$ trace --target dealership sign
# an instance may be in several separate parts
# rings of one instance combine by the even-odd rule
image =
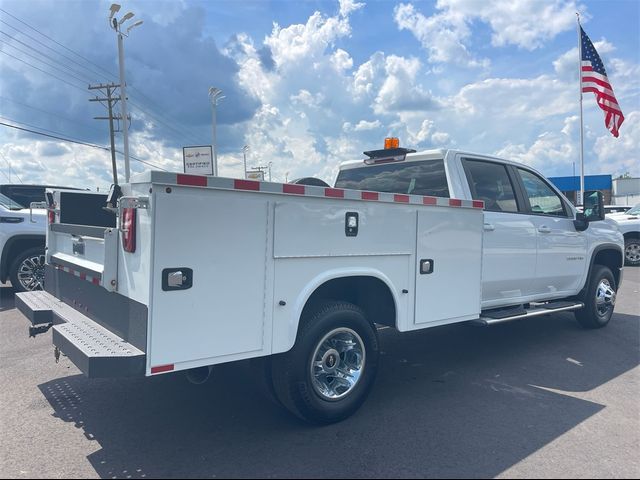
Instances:
[[[213,163],[212,146],[190,146],[188,147],[183,147],[183,155],[184,173],[190,174],[209,175],[213,175],[214,172],[213,167]]]

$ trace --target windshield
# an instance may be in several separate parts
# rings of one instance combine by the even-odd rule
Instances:
[[[441,197],[449,197],[449,192],[443,159],[428,161],[386,164],[341,170],[337,178],[335,187],[340,188],[380,192],[407,194]]]
[[[0,193],[0,205],[10,210],[17,210],[24,209],[25,207],[17,202],[4,195]]]
[[[627,215],[640,215],[640,204],[638,204],[626,212],[624,213]]]

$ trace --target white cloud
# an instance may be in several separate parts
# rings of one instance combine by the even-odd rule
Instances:
[[[382,125],[380,121],[378,120],[372,121],[368,121],[362,120],[355,125],[354,130],[357,131],[363,131],[374,130],[380,128]]]
[[[470,26],[474,21],[480,21],[488,25],[492,32],[491,42],[493,46],[515,45],[528,50],[539,48],[560,33],[575,27],[575,11],[584,10],[573,1],[556,0],[543,2],[539,0],[498,0],[482,2],[475,0],[439,0],[436,4],[436,13],[428,17],[420,12],[410,3],[402,3],[396,6],[394,11],[396,23],[401,30],[408,30],[418,39],[426,52],[429,61],[433,63],[448,63],[462,66],[487,68],[491,62],[485,58],[479,58],[468,48],[473,42]]]
[[[331,58],[331,61],[337,71],[341,73],[347,70],[350,70],[353,66],[353,61],[350,55],[346,51],[338,48]]]
[[[546,131],[539,135],[529,147],[523,144],[507,144],[496,152],[497,156],[517,161],[548,172],[557,171],[562,171],[567,174],[571,165],[577,159],[578,151],[577,138],[571,135],[571,128],[566,126],[575,121],[574,117],[565,118],[565,127],[560,132],[554,131]]]
[[[340,8],[340,16],[345,17],[349,16],[352,13],[364,7],[366,3],[359,2],[355,2],[355,0],[339,0]]]
[[[553,62],[554,69],[560,78],[565,80],[574,79],[577,81],[578,75],[578,48],[574,47],[563,54],[555,60]],[[601,57],[605,58],[607,54],[613,52],[615,49],[614,45],[604,39],[600,41],[594,42],[594,46]]]
[[[471,33],[465,18],[450,10],[428,17],[417,11],[412,4],[398,4],[394,10],[395,20],[400,30],[408,30],[419,40],[426,51],[430,62],[437,62],[452,63],[472,67],[487,67],[490,62],[486,59],[477,59],[470,53],[465,44],[469,39]]]
[[[374,101],[374,113],[381,114],[402,111],[424,111],[437,109],[440,105],[438,99],[434,98],[431,93],[423,89],[417,79],[422,65],[417,58],[408,58],[391,55],[386,58],[385,65],[385,78]]]
[[[628,113],[623,124],[620,129],[620,135],[617,139],[608,133],[597,138],[593,149],[598,161],[594,163],[594,173],[610,173],[615,176],[620,174],[629,173],[633,176],[640,177],[640,110],[636,110]]]

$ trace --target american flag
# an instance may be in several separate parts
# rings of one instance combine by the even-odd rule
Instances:
[[[596,95],[596,100],[599,106],[605,113],[605,124],[607,128],[615,137],[619,137],[619,129],[624,120],[623,114],[614,94],[613,89],[609,82],[603,63],[592,42],[580,26],[581,34],[582,63],[581,61],[582,78],[582,92],[592,92]]]

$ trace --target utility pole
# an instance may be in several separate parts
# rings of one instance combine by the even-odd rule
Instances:
[[[88,90],[99,90],[102,94],[106,89],[106,97],[96,97],[88,101],[99,102],[104,105],[105,101],[108,111],[108,117],[94,117],[94,119],[101,120],[109,120],[110,138],[110,145],[113,176],[113,181],[114,185],[118,184],[115,150],[115,140],[114,135],[115,133],[113,119],[114,121],[113,108],[119,99],[121,97],[114,97],[113,94],[115,90],[119,85],[111,83],[107,84],[90,85]],[[120,120],[119,114],[116,118]]]

